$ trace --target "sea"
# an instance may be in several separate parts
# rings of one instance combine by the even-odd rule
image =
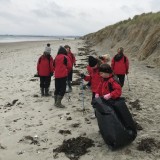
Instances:
[[[37,36],[33,35],[0,35],[0,43],[14,42],[18,42],[33,41],[37,41],[52,40],[58,40],[71,39],[75,39],[81,37],[79,36],[47,36],[37,35],[39,36],[35,35]]]

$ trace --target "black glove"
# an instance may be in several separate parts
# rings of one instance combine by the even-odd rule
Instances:
[[[50,76],[52,77],[53,76],[53,72],[50,72]]]
[[[80,76],[83,80],[85,78],[85,74],[83,73],[81,73]]]
[[[38,71],[35,75],[34,73],[34,77],[39,77]]]

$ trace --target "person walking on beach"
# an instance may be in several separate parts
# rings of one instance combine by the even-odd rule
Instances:
[[[47,43],[47,46],[45,47],[45,51],[49,53],[47,54],[51,54],[51,50],[50,43]]]
[[[61,102],[66,91],[66,82],[68,75],[71,70],[72,67],[71,62],[68,56],[67,57],[67,52],[65,48],[61,46],[60,47],[58,51],[57,56],[55,57],[53,66],[54,66],[55,85],[55,90],[54,94],[55,104],[56,107],[63,108],[65,107]]]
[[[44,51],[43,55],[39,57],[37,64],[37,73],[40,78],[40,82],[41,96],[49,96],[49,89],[51,81],[51,75],[53,75],[53,60],[52,56],[47,53],[49,52]]]
[[[89,74],[87,75],[86,75],[82,73],[81,74],[81,78],[85,80],[85,81],[89,81],[91,83],[91,87],[90,85],[91,88],[92,94],[92,99],[91,104],[92,106],[92,102],[95,97],[95,93],[97,89],[97,85],[98,87],[100,80],[101,82],[101,77],[99,73],[99,71],[100,61],[96,58],[92,56],[89,56],[88,60],[89,66],[90,67],[87,66],[88,69],[89,67]],[[93,115],[91,115],[91,118],[95,118],[95,111]]]
[[[118,52],[113,58],[111,62],[111,66],[114,73],[115,74],[116,74],[119,79],[121,86],[122,87],[123,87],[125,79],[125,74],[127,75],[129,72],[128,73],[129,69],[129,61],[127,57],[126,56],[125,54],[124,56],[124,50],[121,46],[119,49],[118,47]]]
[[[107,100],[111,99],[109,98],[116,99],[120,97],[122,93],[122,89],[119,83],[114,79],[114,75],[112,70],[109,64],[101,64],[99,68],[99,72],[101,77],[103,78],[99,84],[95,93],[95,98],[102,97],[106,100]]]
[[[65,45],[64,48],[65,48],[67,52],[67,56],[68,56],[71,62],[72,67],[71,70],[68,75],[67,80],[67,87],[66,92],[71,92],[72,90],[71,81],[72,83],[73,73],[73,66],[76,66],[76,60],[74,55],[71,51],[71,47],[69,45]]]

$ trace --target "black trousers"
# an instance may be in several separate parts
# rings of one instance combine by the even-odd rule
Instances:
[[[40,76],[40,88],[49,88],[50,86],[51,80],[51,76]]]
[[[92,92],[92,97],[91,104],[93,107],[93,100],[95,97],[95,92]]]
[[[119,79],[121,86],[122,87],[123,87],[125,79],[125,74],[123,75],[117,74],[117,76]]]
[[[64,78],[55,78],[55,90],[54,95],[59,95],[63,97],[66,91],[66,83],[67,77],[62,77]]]

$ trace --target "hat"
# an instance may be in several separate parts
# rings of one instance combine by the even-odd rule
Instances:
[[[107,73],[111,74],[113,72],[110,66],[111,65],[106,64],[102,64],[101,66],[100,64],[99,71],[100,72]]]
[[[89,56],[88,61],[90,67],[94,67],[98,62],[98,60],[92,56]]]

